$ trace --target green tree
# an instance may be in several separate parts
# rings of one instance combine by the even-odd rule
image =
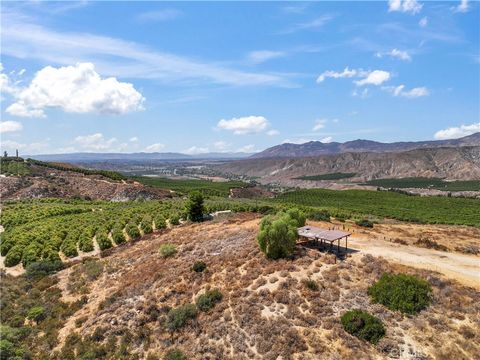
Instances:
[[[186,207],[187,215],[189,220],[196,222],[201,222],[203,219],[203,214],[205,210],[204,205],[204,198],[202,194],[198,191],[194,191],[189,194],[189,198]]]
[[[265,254],[267,258],[274,259],[289,257],[293,254],[295,247],[296,241],[298,237],[297,230],[298,221],[292,218],[286,213],[281,212],[274,216],[271,215],[267,216],[262,220],[257,238],[261,251]]]

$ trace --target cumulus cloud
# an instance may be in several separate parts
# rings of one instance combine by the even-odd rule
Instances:
[[[376,70],[369,72],[363,79],[355,81],[356,86],[375,85],[380,85],[384,82],[389,80],[390,78],[390,73],[386,71],[380,70]]]
[[[246,116],[248,117],[233,118],[228,120],[222,119],[217,123],[217,128],[223,130],[233,131],[234,134],[241,135],[259,133],[267,129],[269,124],[267,119],[262,116]]]
[[[420,12],[423,6],[424,5],[419,3],[415,0],[389,0],[388,4],[389,6],[389,12],[397,12],[395,11],[407,13],[413,14],[412,15]]]
[[[118,144],[118,140],[115,138],[105,139],[102,133],[94,133],[94,134],[82,136],[77,136],[73,142],[78,145],[84,150],[93,151],[100,151],[111,150],[115,149]]]
[[[22,143],[10,140],[2,140],[2,142],[0,143],[2,150],[7,150],[13,153],[17,149],[24,152],[28,154],[39,153],[44,152],[49,149],[49,144],[47,140],[38,142]]]
[[[187,154],[192,155],[202,154],[209,153],[209,149],[206,147],[201,147],[193,146],[183,151],[183,153]]]
[[[325,137],[321,139],[320,138],[320,142],[324,143],[328,143],[332,142],[333,138],[330,136],[326,137]]]
[[[342,72],[338,72],[330,70],[324,72],[317,78],[316,82],[319,83],[323,82],[326,78],[336,78],[334,79],[341,78],[348,78],[355,77],[358,73],[358,71],[354,69],[350,70],[347,66]]]
[[[260,50],[258,51],[253,51],[248,54],[248,60],[252,63],[257,64],[265,62],[272,59],[283,57],[287,54],[286,53],[281,51]]]
[[[429,92],[428,88],[424,87],[416,87],[409,90],[405,90],[405,85],[398,85],[400,86],[395,86],[383,87],[382,89],[389,92],[393,93],[394,96],[399,96],[409,98],[417,98],[419,97],[428,96],[430,92]]]
[[[20,131],[24,128],[20,122],[12,121],[2,121],[4,122],[0,122],[0,134],[3,133]]]
[[[314,131],[318,131],[324,128],[328,120],[326,119],[319,119],[315,121],[315,124],[312,130]]]
[[[13,115],[27,117],[45,117],[45,108],[60,108],[66,112],[77,113],[88,113],[92,112],[106,114],[122,114],[143,109],[142,105],[144,98],[130,83],[120,82],[114,77],[102,79],[96,71],[92,63],[79,63],[74,66],[56,68],[48,66],[38,71],[29,86],[23,89],[15,95],[16,102],[9,106],[6,111]]]
[[[8,94],[13,95],[18,92],[18,88],[12,81],[8,75],[4,73],[4,68],[2,63],[0,63],[0,93],[3,94]]]
[[[390,56],[390,57],[399,59],[405,61],[411,61],[412,59],[410,55],[407,51],[405,51],[399,50],[395,48],[390,51],[385,53],[376,52],[376,56],[380,58],[386,55],[386,56]]]
[[[476,123],[469,125],[462,125],[458,127],[452,127],[438,131],[434,134],[434,138],[440,140],[447,139],[451,139],[458,138],[470,135],[480,131],[480,122]]]
[[[132,137],[128,140],[131,142],[138,142],[139,140],[139,138],[135,136],[133,137]]]
[[[452,8],[453,11],[456,12],[461,12],[463,13],[468,12],[470,7],[469,8],[468,0],[461,0],[459,5]]]
[[[224,141],[217,141],[213,143],[215,149],[221,151],[225,151],[230,145],[230,144]]]
[[[419,26],[422,27],[426,27],[428,24],[428,19],[425,15],[425,17],[421,18],[419,22]]]
[[[246,145],[237,150],[237,152],[246,153],[251,153],[255,151],[255,145],[251,144],[247,145]]]
[[[161,143],[155,143],[146,147],[145,150],[147,152],[157,152],[163,150],[165,147],[165,145]]]

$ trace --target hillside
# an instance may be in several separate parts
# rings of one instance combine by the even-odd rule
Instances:
[[[150,187],[133,181],[126,182],[121,174],[105,171],[91,171],[75,167],[68,164],[48,163],[20,159],[20,161],[8,161],[2,160],[2,174],[7,173],[0,178],[0,197],[4,200],[33,199],[40,198],[80,198],[96,200],[106,200],[121,201],[141,199],[161,199],[167,197],[171,197],[171,193],[167,190]],[[20,176],[9,176],[13,174],[20,173]]]
[[[318,359],[355,358],[402,359],[443,359],[473,358],[480,350],[477,342],[480,295],[472,266],[478,258],[473,255],[463,255],[388,242],[366,233],[354,225],[347,224],[355,234],[349,242],[353,251],[341,262],[333,255],[299,244],[292,259],[267,260],[261,252],[255,239],[260,220],[258,216],[249,213],[200,224],[189,224],[146,235],[139,241],[126,244],[104,252],[101,258],[86,260],[48,277],[32,281],[30,277],[2,275],[2,296],[10,296],[3,309],[3,324],[18,353],[29,353],[32,358],[71,359],[174,359],[165,357],[166,352],[175,350],[184,354],[187,359]],[[386,272],[413,274],[427,280],[432,285],[434,302],[415,316],[406,316],[371,302],[366,290]],[[376,346],[349,334],[343,329],[340,318],[346,311],[357,308],[365,309],[381,319],[386,329],[386,335]],[[221,298],[204,311],[191,312],[191,318],[170,329],[172,312],[192,308],[202,294],[217,288]],[[173,244],[177,251],[168,257],[160,255],[159,248],[166,244]],[[32,305],[40,315],[33,320],[18,321],[31,312]],[[192,271],[192,265],[201,260],[207,265],[203,272]],[[14,335],[26,327],[32,330],[19,337]],[[338,223],[313,223],[319,226],[342,226]],[[318,285],[310,288],[305,285],[307,280]],[[434,267],[440,259],[446,266]],[[469,241],[455,239],[459,245]]]
[[[352,173],[356,175],[344,180],[351,182],[383,178],[428,177],[434,177],[461,180],[480,179],[480,146],[471,147],[451,147],[428,149],[419,149],[402,152],[392,152],[382,153],[370,152],[348,153],[301,158],[279,159],[249,159],[229,162],[217,166],[216,169],[221,172],[258,178],[257,180],[262,183],[279,183],[285,186],[303,186],[307,181],[295,179],[304,176],[337,173]]]
[[[323,143],[319,141],[312,141],[301,144],[286,143],[272,147],[251,156],[251,158],[282,158],[305,157],[352,152],[402,152],[410,150],[426,148],[452,147],[473,146],[480,146],[480,133],[476,133],[465,137],[456,139],[432,141],[404,142],[384,143],[368,140],[356,140],[343,143],[333,142],[327,143]]]

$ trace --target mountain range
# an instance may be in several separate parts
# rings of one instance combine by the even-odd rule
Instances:
[[[365,152],[374,152],[378,153],[389,152],[402,152],[416,149],[429,148],[451,147],[476,146],[480,146],[480,132],[471,135],[456,139],[428,141],[383,143],[369,140],[362,140],[360,139],[343,143],[336,142],[324,143],[317,141],[312,141],[301,144],[286,143],[269,148],[261,152],[252,155],[251,158],[283,158],[308,157],[337,154],[350,152],[354,153]]]

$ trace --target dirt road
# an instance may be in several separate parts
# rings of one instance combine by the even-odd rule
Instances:
[[[480,289],[480,257],[473,255],[467,255],[456,253],[446,252],[406,245],[402,245],[378,239],[358,237],[350,237],[348,244],[349,248],[360,251],[358,254],[370,254],[374,256],[380,256],[388,260],[417,268],[432,270],[444,274],[446,277],[455,279],[463,284]]]

